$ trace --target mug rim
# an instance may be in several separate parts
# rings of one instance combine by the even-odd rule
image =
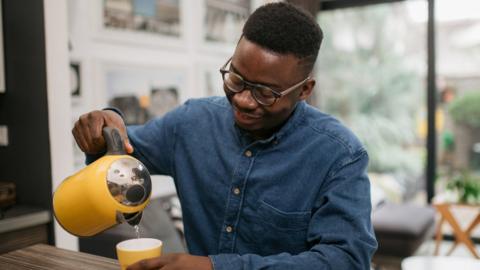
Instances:
[[[163,243],[164,242],[160,240],[155,238],[133,238],[135,239],[130,239],[119,242],[116,246],[117,250],[132,251],[141,251],[149,249],[153,249],[155,248],[162,247]],[[150,246],[143,248],[131,248],[125,247],[126,244],[139,241],[140,240],[149,241],[146,243]]]

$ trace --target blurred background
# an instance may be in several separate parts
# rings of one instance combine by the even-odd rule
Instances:
[[[73,123],[84,113],[112,105],[124,111],[126,124],[141,124],[174,108],[188,99],[223,94],[220,66],[232,55],[245,20],[256,7],[271,1],[257,0],[56,0],[33,1],[3,0],[3,55],[0,65],[0,180],[15,189],[17,205],[29,205],[47,212],[45,241],[70,249],[79,250],[78,240],[65,232],[51,220],[51,193],[66,176],[84,167],[84,157],[70,133]],[[370,154],[369,174],[372,186],[372,204],[374,208],[385,203],[431,209],[439,201],[458,206],[470,205],[452,210],[461,226],[466,227],[479,215],[480,188],[480,2],[473,0],[305,0],[292,2],[303,7],[315,17],[324,31],[324,39],[314,72],[317,82],[314,94],[308,102],[319,109],[335,116],[356,133]],[[154,176],[154,197],[159,198],[182,236],[181,213],[172,180],[167,177]],[[435,218],[424,224],[442,228],[441,235],[445,245],[453,245],[456,233],[448,226],[442,226],[442,216],[438,209]],[[425,234],[414,251],[433,255],[432,244],[424,249],[421,245],[433,238],[433,228]],[[474,244],[480,243],[480,228],[473,227],[468,233]],[[454,256],[475,257],[469,249],[460,246]]]

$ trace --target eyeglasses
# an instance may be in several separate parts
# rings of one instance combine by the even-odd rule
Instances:
[[[278,99],[288,94],[296,89],[307,81],[311,77],[309,76],[303,80],[287,89],[280,91],[276,91],[269,87],[261,84],[257,84],[249,82],[245,80],[238,74],[230,70],[225,69],[230,62],[232,58],[230,58],[220,69],[221,74],[225,85],[228,90],[234,93],[239,93],[243,91],[247,88],[250,90],[253,97],[259,104],[266,106],[270,106],[274,104]]]

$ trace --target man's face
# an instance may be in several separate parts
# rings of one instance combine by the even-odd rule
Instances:
[[[268,86],[277,92],[281,92],[303,80],[308,76],[300,67],[300,63],[298,58],[291,54],[283,55],[269,51],[244,38],[242,38],[238,44],[231,61],[230,70],[238,74],[245,80],[249,82]],[[238,126],[252,134],[256,138],[265,138],[271,135],[281,127],[283,123],[287,120],[293,111],[298,101],[306,99],[310,94],[315,82],[312,78],[297,89],[280,98],[272,106],[264,106],[256,102],[248,88],[239,93],[229,92],[224,83],[224,89],[233,108],[235,121]]]

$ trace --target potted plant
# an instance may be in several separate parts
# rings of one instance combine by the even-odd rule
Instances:
[[[462,172],[451,179],[447,185],[447,190],[454,194],[454,197],[456,197],[457,202],[461,203],[470,204],[480,204],[480,177],[474,176],[468,172]]]

